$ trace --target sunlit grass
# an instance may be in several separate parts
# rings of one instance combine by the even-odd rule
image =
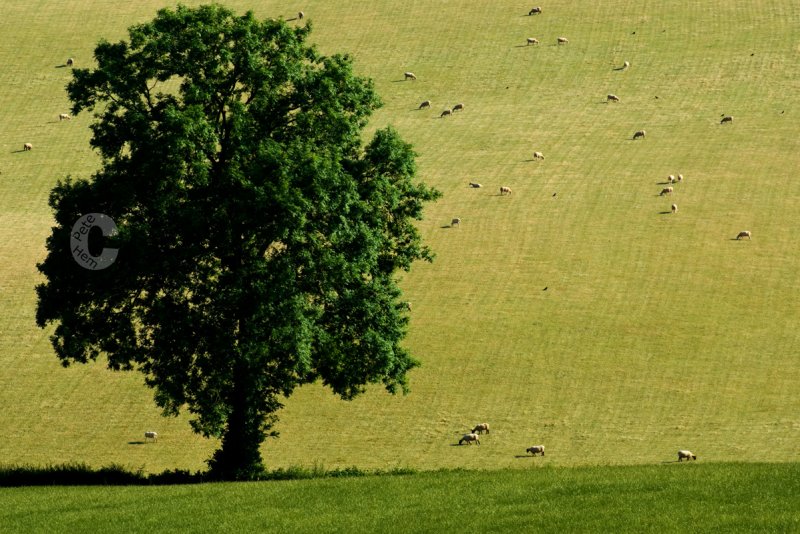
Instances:
[[[582,1],[545,6],[543,15],[526,17],[530,4],[487,1],[340,2],[309,0],[302,7],[314,27],[312,38],[324,53],[349,52],[361,74],[373,78],[384,102],[369,129],[392,123],[419,153],[420,178],[446,193],[419,225],[438,258],[404,276],[403,285],[413,308],[408,346],[424,365],[411,374],[411,395],[393,398],[377,389],[351,403],[341,402],[318,386],[303,387],[280,414],[280,438],[264,445],[265,462],[271,467],[312,466],[379,468],[526,468],[531,462],[515,458],[533,443],[546,443],[549,454],[536,465],[656,464],[673,459],[677,448],[692,448],[703,461],[796,461],[800,424],[800,367],[797,363],[800,276],[800,240],[793,224],[800,207],[798,107],[800,5],[790,2]],[[60,123],[57,114],[68,111],[66,57],[88,67],[98,38],[120,39],[129,25],[151,19],[162,2],[13,1],[4,3],[0,80],[0,353],[1,457],[11,463],[85,462],[93,466],[117,464],[150,472],[172,469],[201,469],[216,444],[191,434],[185,417],[162,420],[138,374],[111,374],[99,364],[61,370],[44,333],[34,325],[36,271],[52,221],[46,200],[51,186],[64,176],[89,177],[99,162],[89,146],[88,114]],[[259,16],[293,17],[298,8],[291,3],[230,1],[232,9],[254,8]],[[461,432],[484,420],[493,426],[481,447],[453,447]],[[671,198],[657,196],[668,173],[686,176]],[[438,113],[460,101],[466,110],[441,120]],[[141,444],[145,429],[159,431],[158,444]],[[753,231],[752,241],[732,240],[744,228]],[[645,140],[631,141],[634,130],[647,129]],[[501,184],[514,189],[510,198],[497,195]],[[404,70],[416,72],[417,81],[401,81]],[[731,125],[718,124],[723,113],[736,117]],[[434,101],[431,110],[415,109],[426,98]],[[454,216],[463,219],[459,228],[445,228]],[[618,94],[621,103],[605,103],[607,93]],[[545,161],[531,161],[534,149],[545,153]],[[540,46],[525,46],[526,37],[538,37]],[[560,34],[570,38],[567,46],[554,45]],[[632,63],[627,71],[614,70],[626,59]],[[35,150],[21,153],[22,143],[32,142]],[[484,184],[482,189],[467,188],[469,180]]]
[[[294,481],[147,487],[67,487],[0,489],[0,523],[7,532],[67,531],[72,532],[207,532],[210,528],[217,532],[439,532],[464,530],[465,526],[476,532],[794,532],[800,528],[800,510],[797,505],[800,477],[797,464],[678,464],[638,467],[537,468],[537,460],[527,459],[527,470],[473,471],[437,471],[404,476],[361,477]]]

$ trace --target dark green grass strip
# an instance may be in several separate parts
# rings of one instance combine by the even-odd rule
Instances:
[[[140,532],[166,531],[199,532],[265,531],[290,532],[441,532],[465,529],[481,532],[795,532],[800,531],[800,464],[737,464],[669,463],[653,466],[561,468],[535,468],[535,459],[530,459],[532,470],[480,471],[440,471],[397,476],[371,476],[266,482],[134,487],[49,487],[0,489],[0,524],[5,532],[69,531]]]

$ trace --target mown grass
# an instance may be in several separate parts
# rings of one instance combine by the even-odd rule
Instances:
[[[536,464],[559,466],[657,463],[673,459],[677,448],[691,448],[705,461],[797,462],[800,431],[800,367],[797,362],[800,275],[800,241],[793,222],[800,207],[798,114],[800,109],[800,5],[792,1],[709,2],[612,0],[600,3],[582,0],[545,6],[542,16],[526,17],[529,3],[482,0],[338,2],[307,0],[302,7],[314,25],[312,37],[323,52],[351,52],[360,73],[373,78],[385,103],[370,128],[393,124],[419,153],[420,178],[446,193],[419,225],[438,257],[432,265],[418,265],[402,281],[413,310],[408,346],[424,363],[411,377],[412,395],[395,398],[376,389],[352,403],[339,402],[319,386],[302,387],[281,412],[280,438],[264,445],[265,462],[272,467],[325,465],[369,469],[526,468],[529,461],[517,458],[532,443],[546,443],[549,455]],[[3,4],[4,30],[0,36],[0,280],[0,455],[5,463],[38,465],[84,462],[93,467],[115,464],[152,474],[168,469],[200,470],[216,444],[191,434],[185,418],[162,420],[138,374],[111,374],[99,364],[61,370],[44,333],[34,326],[36,268],[52,223],[46,196],[56,180],[67,175],[88,177],[99,162],[88,146],[90,116],[59,123],[57,114],[66,111],[67,56],[86,67],[98,38],[120,39],[129,25],[152,18],[162,0],[128,2],[69,0],[54,2],[14,0]],[[254,8],[259,16],[293,16],[298,7],[286,2],[230,1],[234,9]],[[450,447],[465,429],[485,420],[493,426],[482,447]],[[671,199],[657,196],[668,173],[687,176]],[[451,118],[438,119],[439,111],[460,101],[467,107]],[[142,444],[143,431],[158,430],[158,444]],[[752,242],[731,240],[743,228],[753,231]],[[511,198],[496,195],[500,184],[514,188]],[[407,69],[416,72],[417,82],[400,82]],[[430,111],[415,110],[425,98],[435,102]],[[722,113],[736,117],[732,125],[718,125]],[[640,127],[649,132],[643,141],[630,140]],[[604,103],[607,92],[619,95],[620,104]],[[525,37],[538,37],[542,45],[525,47]],[[461,228],[446,228],[453,216],[462,218]],[[543,162],[530,161],[534,149],[546,154]],[[663,214],[673,201],[680,206],[677,215]],[[569,37],[568,46],[554,46],[558,35]],[[614,70],[626,59],[633,65],[627,72]],[[19,152],[23,142],[33,142],[33,152]],[[468,181],[482,182],[484,189],[467,189]]]
[[[5,532],[167,532],[207,532],[209,527],[218,532],[436,532],[468,530],[480,532],[789,532],[800,530],[800,509],[796,498],[800,489],[800,467],[796,464],[705,464],[697,463],[678,465],[563,468],[538,468],[530,464],[528,470],[472,471],[438,471],[399,476],[336,478],[295,481],[148,487],[67,487],[0,489],[0,520]]]

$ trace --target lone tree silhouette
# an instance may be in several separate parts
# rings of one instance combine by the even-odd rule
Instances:
[[[189,410],[193,430],[207,437],[221,437],[221,446],[208,461],[211,474],[220,479],[251,479],[264,470],[260,447],[273,430],[281,403],[299,385],[320,380],[343,399],[352,399],[372,383],[382,383],[389,392],[407,391],[407,372],[419,363],[400,345],[409,322],[397,282],[397,273],[432,257],[413,224],[422,217],[423,204],[439,197],[439,192],[415,181],[415,153],[391,128],[380,129],[365,146],[360,136],[371,112],[381,105],[370,80],[353,75],[351,59],[345,55],[322,56],[306,42],[311,26],[293,28],[278,20],[256,20],[250,11],[241,17],[219,5],[161,10],[151,22],[129,28],[129,41],[100,42],[95,50],[96,69],[75,69],[67,89],[73,112],[95,111],[91,144],[102,156],[102,167],[89,179],[59,181],[49,198],[57,223],[47,241],[48,256],[38,267],[47,280],[38,286],[37,325],[54,324],[52,343],[63,366],[100,359],[112,370],[140,370],[166,416]],[[105,270],[87,270],[71,258],[70,237],[75,220],[89,213],[103,213],[115,221],[118,234],[99,242],[119,249],[117,260]],[[90,251],[97,251],[100,236],[90,233]]]

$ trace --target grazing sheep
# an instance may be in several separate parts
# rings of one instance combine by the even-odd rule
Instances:
[[[512,193],[512,191],[510,187],[505,186],[501,186],[500,189],[500,195],[504,195],[506,194],[511,195]]]
[[[452,110],[450,109],[446,109],[441,112],[440,117],[441,118],[452,115]]]
[[[65,113],[61,113],[60,115],[59,113],[59,119],[60,121],[65,120],[71,120],[71,116],[70,115]]]
[[[609,101],[618,102],[620,101],[619,97],[613,94],[608,94],[607,96],[607,100]]]
[[[458,103],[452,108],[452,112],[459,111],[464,109],[464,104],[462,103]]]
[[[562,44],[566,44],[569,42],[567,38],[563,37],[558,37],[557,40],[557,44],[561,45]]]
[[[671,206],[671,210],[673,214],[677,212],[678,210],[678,206],[676,204],[672,204]]]
[[[418,109],[429,108],[430,108],[432,104],[430,100],[425,100],[420,104]]]
[[[688,450],[679,450],[678,453],[678,460],[680,463],[683,459],[692,460],[696,460],[697,458],[695,454]]]
[[[485,431],[488,435],[489,431],[489,424],[487,423],[482,423],[477,425],[473,428],[471,432],[474,434],[481,434]]]
[[[469,182],[469,186],[472,188],[480,188],[483,186],[479,183],[477,183]]]
[[[480,445],[480,441],[478,435],[474,433],[467,433],[469,434],[464,434],[462,438],[459,440],[459,445],[461,445],[465,442],[469,445],[471,445],[473,441],[474,442],[479,445]]]
[[[669,186],[667,187],[662,189],[659,195],[660,196],[661,196],[674,193],[673,192],[673,187]]]
[[[298,19],[302,20],[304,17],[304,13],[303,11],[299,11],[297,17]]]
[[[630,63],[628,61],[624,61],[623,65],[622,70],[625,70],[630,67]]]
[[[537,454],[541,454],[541,456],[545,456],[545,449],[544,445],[536,445],[530,447],[526,449],[526,452],[531,454],[535,456]]]
[[[670,183],[675,183],[676,179],[674,175],[670,175],[667,177],[667,181]]]
[[[410,72],[405,72],[404,75],[404,80],[409,80],[407,79],[416,80],[417,78],[414,73]]]
[[[537,151],[533,153],[533,158],[535,159],[539,159],[543,160],[545,159],[543,154],[540,152]]]
[[[746,237],[749,239],[751,239],[751,232],[749,231],[740,231],[736,238],[738,240],[742,238]]]
[[[535,44],[539,44],[539,43],[538,39],[530,37],[528,38],[527,39],[527,45]]]
[[[534,14],[541,14],[541,7],[534,7],[529,11],[528,15],[530,16]]]
[[[461,219],[459,218],[453,218],[451,221],[451,227],[460,226]]]
[[[732,123],[733,119],[733,117],[729,115],[728,116],[724,116],[721,120],[720,124],[728,123]]]
[[[25,143],[23,147],[24,152],[25,151],[29,151],[32,150],[32,144],[30,143]]]
[[[157,441],[158,436],[157,432],[153,431],[147,431],[144,433],[145,441],[149,439],[153,441]]]
[[[636,132],[635,132],[633,136],[634,141],[635,140],[639,138],[644,138],[646,134],[646,131],[644,130],[640,130]]]
[[[68,58],[66,62],[66,66],[71,67],[74,65],[74,61],[73,58]]]
[[[678,174],[677,176],[677,180],[678,182],[682,182],[683,180],[683,176],[682,174]]]

